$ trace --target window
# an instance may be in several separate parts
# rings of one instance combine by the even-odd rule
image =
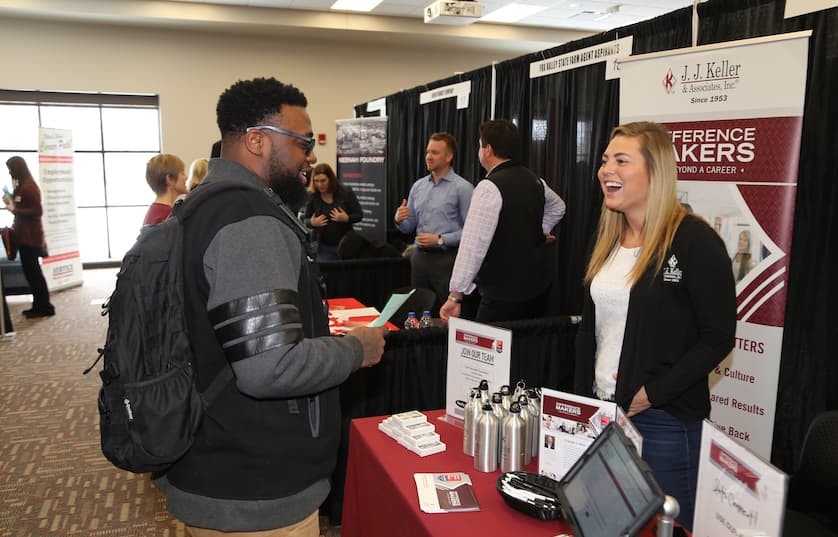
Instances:
[[[0,90],[0,158],[4,164],[10,156],[19,155],[25,159],[34,177],[38,181],[38,127],[67,129],[73,131],[75,201],[80,255],[83,262],[120,260],[136,239],[148,204],[153,195],[145,180],[145,165],[150,158],[160,152],[159,98],[154,95],[129,95]],[[11,214],[4,211],[0,225],[11,225]],[[11,187],[11,181],[4,169],[3,183]]]

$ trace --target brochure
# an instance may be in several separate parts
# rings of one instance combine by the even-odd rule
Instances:
[[[415,289],[411,289],[411,291],[407,293],[393,293],[379,316],[367,326],[375,327],[384,326],[386,323],[407,300],[414,293]]]
[[[416,483],[420,507],[423,512],[430,513],[441,513],[456,512],[479,511],[480,507],[469,475],[462,472],[451,472],[449,473],[414,473],[414,479]]]

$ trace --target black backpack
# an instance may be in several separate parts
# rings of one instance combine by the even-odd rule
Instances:
[[[210,196],[223,190],[248,187],[229,183],[208,183],[197,188],[184,200],[176,203],[169,218],[159,224],[143,227],[135,245],[124,256],[115,289],[103,307],[103,315],[110,315],[105,345],[95,363],[83,373],[87,374],[103,357],[102,382],[98,400],[102,452],[115,466],[135,473],[164,471],[188,451],[201,421],[203,412],[233,378],[232,368],[224,367],[204,393],[197,392],[192,353],[184,312],[183,257],[183,222]]]

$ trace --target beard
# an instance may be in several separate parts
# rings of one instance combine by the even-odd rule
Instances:
[[[294,213],[298,213],[306,204],[308,199],[308,195],[305,184],[301,183],[299,172],[291,169],[282,163],[277,152],[274,152],[271,157],[270,168],[269,185],[271,188]]]
[[[271,178],[270,182],[270,186],[280,197],[285,204],[295,213],[299,212],[306,204],[308,199],[308,193],[304,185],[300,180],[299,176],[289,176],[276,176]]]

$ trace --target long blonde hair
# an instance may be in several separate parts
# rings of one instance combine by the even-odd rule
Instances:
[[[675,154],[669,132],[662,125],[651,122],[633,122],[613,128],[610,139],[620,136],[636,138],[641,142],[641,152],[645,160],[650,182],[640,254],[636,263],[628,277],[633,287],[650,267],[654,267],[655,274],[661,270],[666,252],[671,246],[675,233],[687,212],[678,202],[676,186],[677,176]],[[628,223],[623,213],[608,209],[604,199],[599,220],[597,238],[584,280],[588,285],[603,266],[628,229]]]

